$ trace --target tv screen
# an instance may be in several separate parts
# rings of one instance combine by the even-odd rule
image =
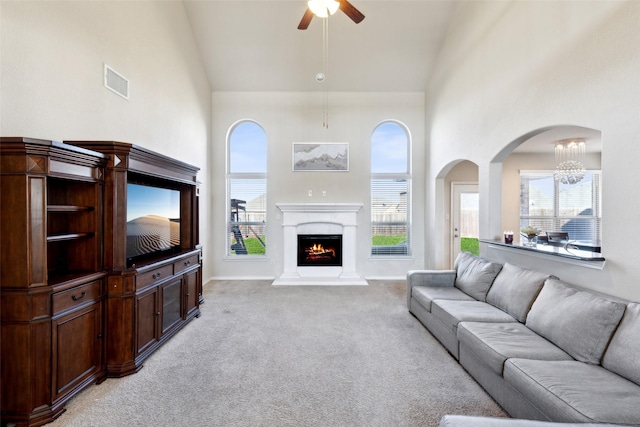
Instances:
[[[174,249],[180,247],[180,191],[163,187],[131,183],[127,183],[127,229],[126,256],[129,264],[138,259]]]

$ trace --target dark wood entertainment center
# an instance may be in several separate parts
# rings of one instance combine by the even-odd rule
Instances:
[[[73,141],[59,142],[18,137],[0,139],[0,256],[0,345],[1,367],[0,399],[2,425],[39,426],[52,421],[61,414],[67,401],[83,389],[108,377],[120,377],[137,372],[147,357],[191,320],[199,316],[202,297],[201,250],[198,233],[198,168],[128,143],[105,141]],[[180,191],[179,243],[169,251],[153,253],[134,264],[127,260],[127,181],[134,178],[137,183],[151,183]]]

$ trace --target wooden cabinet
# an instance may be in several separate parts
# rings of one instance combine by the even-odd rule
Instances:
[[[52,385],[53,401],[57,402],[61,399],[78,391],[91,382],[104,371],[103,360],[103,312],[102,308],[103,280],[96,280],[84,285],[77,286],[65,291],[53,294],[52,340],[53,344],[52,373]]]
[[[184,301],[185,305],[184,310],[187,318],[199,315],[199,308],[200,298],[199,288],[202,282],[201,277],[201,269],[192,269],[184,274],[184,280],[185,294]]]
[[[135,323],[130,326],[135,326],[136,333],[135,342],[136,353],[134,357],[144,355],[146,351],[152,348],[155,344],[159,342],[160,336],[158,319],[160,314],[159,309],[159,291],[158,287],[153,287],[135,296]]]
[[[134,352],[129,355],[134,361],[133,365],[136,370],[140,368],[143,361],[159,346],[182,327],[189,320],[200,315],[198,290],[201,283],[200,274],[199,250],[193,253],[183,255],[146,266],[135,276],[135,286],[136,290],[134,307],[135,321],[131,326],[135,331]]]
[[[156,345],[161,343],[168,334],[179,327],[182,321],[186,320],[184,306],[185,288],[182,276],[170,276],[159,284],[155,284],[140,293],[136,297],[136,322],[137,330],[136,343],[137,357],[146,357],[146,353],[154,350]]]
[[[161,331],[162,335],[169,333],[183,318],[182,287],[183,283],[182,278],[175,277],[161,286],[161,296],[162,308],[159,312],[160,322],[162,326]]]
[[[0,308],[1,368],[0,398],[2,422],[20,426],[41,425],[54,419],[62,412],[65,402],[84,387],[105,377],[103,327],[104,282],[107,275],[103,262],[103,203],[105,155],[58,142],[24,138],[0,138],[0,203],[2,211],[0,219],[0,265]]]
[[[39,426],[48,423],[61,414],[67,401],[84,388],[109,376],[118,377],[136,372],[148,356],[192,319],[200,315],[199,306],[202,300],[201,250],[198,233],[198,193],[196,181],[197,168],[130,144],[114,142],[76,142],[66,143],[17,137],[0,139],[0,286],[0,401],[2,425]],[[179,242],[166,251],[155,253],[132,264],[127,255],[127,181],[135,175],[136,183],[164,185],[179,196],[179,234],[168,237]]]
[[[120,377],[137,372],[147,357],[188,322],[200,315],[199,306],[202,300],[201,255],[198,232],[198,207],[197,168],[132,144],[110,141],[71,141],[67,143],[103,153],[108,159],[105,175],[105,233],[104,256],[106,267],[109,272],[106,300],[106,327],[108,331],[106,339],[106,368],[108,377]],[[127,217],[128,187],[130,183],[170,189],[178,191],[180,200],[179,217],[179,246],[169,252],[153,254],[145,258],[133,261],[127,255]]]

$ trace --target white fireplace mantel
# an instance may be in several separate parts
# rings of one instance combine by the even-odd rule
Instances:
[[[283,235],[283,256],[284,266],[282,274],[272,283],[276,285],[294,285],[304,284],[337,285],[364,285],[368,283],[356,272],[356,244],[357,212],[362,208],[363,204],[345,203],[281,203],[276,205],[283,215],[282,219]],[[297,267],[297,234],[342,234],[342,267]]]

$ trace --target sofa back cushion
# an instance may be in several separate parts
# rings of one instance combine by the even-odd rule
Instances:
[[[545,284],[534,302],[526,320],[526,326],[552,342],[579,361],[595,364],[599,364],[603,353],[621,319],[625,309],[625,303],[602,297],[590,292],[577,289],[555,278],[546,279]]]
[[[535,299],[538,295],[545,281],[551,275],[523,268],[506,262],[490,288],[486,298],[487,302],[508,313],[519,321],[524,323],[528,313]]]
[[[458,277],[462,275],[466,269],[471,263],[480,258],[468,252],[460,251],[454,263],[454,269]]]
[[[480,301],[485,301],[487,293],[492,284],[502,267],[500,263],[494,263],[484,259],[469,254],[457,263],[457,267],[467,267],[461,271],[456,267],[457,273],[455,282],[455,286],[467,294]]]
[[[640,386],[640,303],[629,303],[626,309],[621,322],[613,336],[609,345],[602,359],[602,366],[609,370],[634,382]]]

